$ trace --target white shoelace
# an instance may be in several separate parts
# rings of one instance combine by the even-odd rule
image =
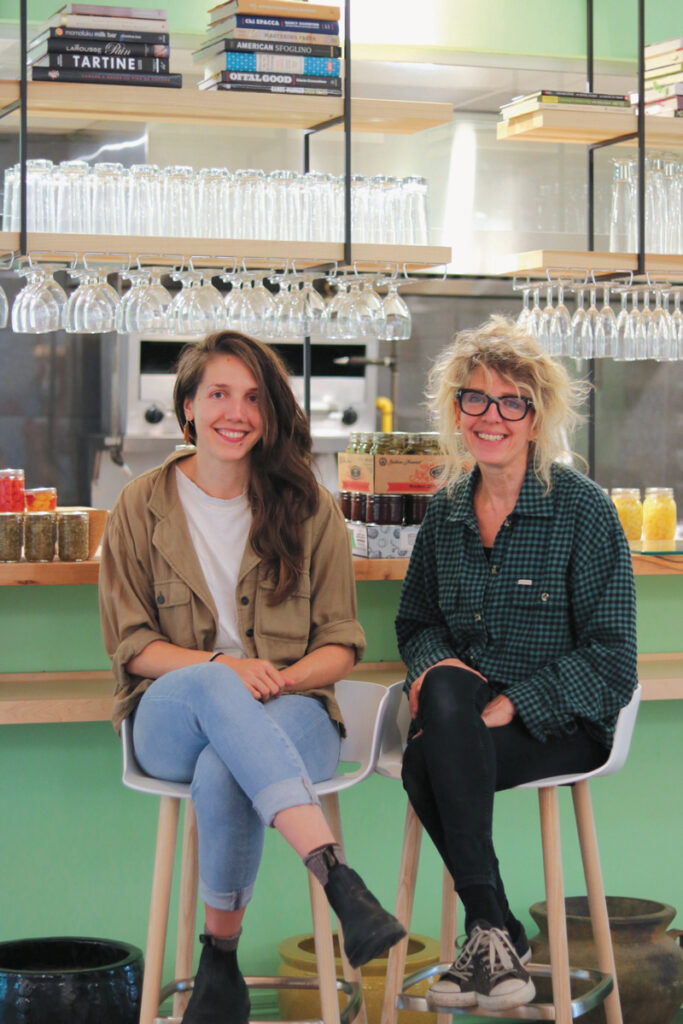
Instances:
[[[483,944],[489,944],[485,954],[488,958],[489,973],[492,981],[501,976],[517,969],[511,954],[510,943],[504,932],[496,928],[485,931],[476,925],[472,934],[473,946],[478,950]]]

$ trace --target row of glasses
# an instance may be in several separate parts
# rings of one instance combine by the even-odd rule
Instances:
[[[91,164],[84,160],[70,160],[56,164],[46,159],[27,160],[27,222],[29,231],[56,233],[291,240],[337,242],[344,236],[344,178],[318,172],[299,173],[279,169],[268,174],[260,169],[229,170],[218,167],[196,170],[184,164],[165,167],[142,163],[128,168],[114,161]],[[353,175],[351,183],[353,237],[358,241],[382,244],[429,245],[428,185],[425,178]],[[3,230],[18,231],[20,224],[19,164],[4,171]]]
[[[618,281],[586,282],[548,281],[546,285],[522,285],[523,306],[516,322],[538,339],[549,354],[579,359],[610,358],[629,361],[651,359],[659,361],[683,360],[683,314],[681,310],[682,287],[672,287],[669,283],[653,284],[649,279],[646,286],[633,285],[632,278],[628,285]],[[575,293],[575,309],[572,315],[564,302],[566,292]],[[616,311],[610,299],[615,292],[620,295],[620,306]]]
[[[321,276],[320,272],[289,270],[267,272],[233,267],[221,270],[195,267],[192,261],[178,269],[159,266],[130,266],[130,261],[98,263],[84,259],[68,268],[69,275],[79,284],[69,295],[54,279],[55,266],[35,263],[30,258],[18,271],[27,280],[12,306],[12,329],[17,333],[43,333],[63,329],[69,333],[168,333],[176,335],[201,336],[216,330],[230,329],[267,340],[310,337],[320,340],[343,340],[369,338],[384,340],[406,340],[412,332],[411,312],[397,291],[411,279],[398,276],[398,267],[385,274],[337,273]],[[108,275],[115,272],[131,286],[122,294],[108,282]],[[181,287],[173,294],[161,282],[165,273]],[[213,283],[215,278],[228,287],[222,291]],[[387,289],[382,297],[376,289]],[[329,297],[325,299],[319,284]]]
[[[645,163],[645,251],[651,253],[683,254],[683,162],[675,155],[664,153],[654,153],[647,157]],[[616,157],[612,160],[613,169],[610,227],[610,252],[636,252],[638,248],[637,226],[638,216],[638,166],[635,158]]]

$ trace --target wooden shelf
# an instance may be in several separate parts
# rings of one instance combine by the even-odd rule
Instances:
[[[504,276],[521,275],[533,277],[545,278],[548,271],[558,274],[581,273],[592,270],[604,274],[619,272],[635,271],[637,264],[637,255],[630,253],[548,250],[536,250],[501,257],[497,273]],[[652,274],[669,278],[683,278],[683,255],[655,254],[646,254],[646,270]]]
[[[0,725],[16,725],[79,722],[110,722],[113,705],[114,678],[110,670],[72,672],[48,672],[0,674]],[[643,689],[643,700],[683,700],[683,652],[641,654],[638,659],[638,676]],[[388,685],[405,677],[405,665],[400,662],[369,662],[357,665],[350,673],[350,677]]]
[[[73,129],[72,121],[98,121],[180,123],[220,127],[249,126],[304,130],[341,116],[343,112],[343,99],[335,97],[201,91],[195,88],[173,89],[77,83],[28,82],[28,118],[44,118],[57,123],[52,127]],[[452,106],[446,103],[366,99],[352,98],[352,131],[409,134],[451,122]],[[19,82],[3,80],[0,84],[0,109],[19,100]]]
[[[53,585],[97,585],[99,577],[99,559],[76,563],[61,562],[57,559],[49,563],[0,563],[0,586]],[[410,560],[401,558],[387,559],[353,558],[355,578],[358,582],[403,580]],[[633,570],[636,575],[683,575],[683,554],[661,555],[632,553]]]
[[[195,266],[212,265],[218,267],[234,259],[245,260],[248,266],[269,267],[295,260],[297,268],[327,263],[343,265],[344,248],[342,243],[174,237],[72,234],[55,234],[28,232],[27,237],[27,252],[39,253],[38,260],[69,262],[76,256],[90,255],[92,264],[99,262],[96,254],[106,254],[106,261],[120,265],[127,261],[128,256],[159,257],[155,262],[170,265],[193,256]],[[408,269],[444,265],[451,260],[451,248],[442,246],[409,246],[356,243],[353,247],[353,259],[363,264],[362,270],[384,269],[387,264],[407,265]],[[19,248],[19,232],[0,232],[0,252],[17,252]]]
[[[563,110],[559,104],[550,108],[537,111],[502,121],[497,124],[497,139],[503,141],[513,141],[590,145],[626,134],[637,132],[637,114],[629,112],[622,113]],[[645,115],[645,138],[647,146],[669,148],[683,145],[683,120],[652,115]],[[633,139],[617,145],[637,146],[637,140]]]

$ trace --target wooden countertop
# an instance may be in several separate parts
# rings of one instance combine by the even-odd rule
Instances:
[[[99,559],[75,563],[65,563],[58,560],[48,563],[0,563],[0,586],[53,585],[64,585],[97,584],[99,575]],[[353,558],[356,581],[374,581],[403,580],[409,559],[375,559]],[[632,553],[633,568],[635,575],[672,575],[683,574],[683,553],[659,554]]]

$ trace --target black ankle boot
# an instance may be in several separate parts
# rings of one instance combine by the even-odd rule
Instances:
[[[388,950],[405,936],[405,931],[398,920],[384,909],[365,885],[359,875],[345,864],[336,861],[329,866],[327,883],[323,886],[329,902],[339,919],[343,932],[345,953],[352,967],[359,967]]]
[[[250,1010],[250,1002],[247,987],[237,965],[236,950],[222,950],[213,945],[211,935],[200,935],[203,947],[191,997],[183,1018],[183,1024],[247,1024]]]

